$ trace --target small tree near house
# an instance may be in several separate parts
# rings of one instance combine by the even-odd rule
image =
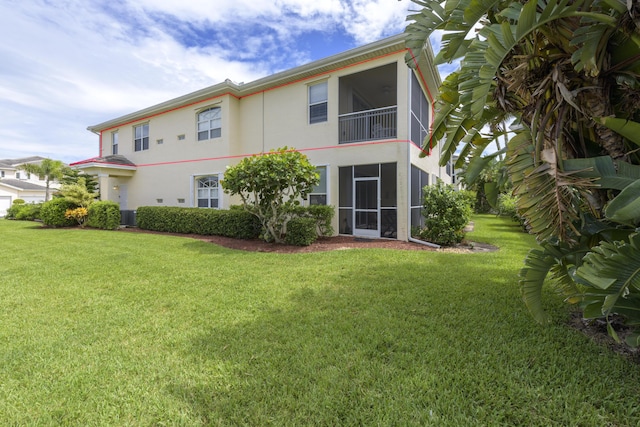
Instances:
[[[232,167],[228,167],[221,184],[225,192],[232,195],[238,195],[242,198],[244,208],[256,216],[262,224],[264,240],[283,244],[288,221],[292,218],[294,208],[300,204],[300,200],[306,198],[314,186],[319,183],[319,176],[316,172],[316,168],[310,163],[305,155],[287,147],[245,158],[238,164]]]

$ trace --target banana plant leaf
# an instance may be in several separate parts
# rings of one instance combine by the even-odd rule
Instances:
[[[640,222],[640,180],[637,180],[623,189],[621,193],[616,196],[608,205],[605,210],[605,214],[607,218],[615,222],[632,226],[637,226]]]
[[[570,248],[564,244],[547,241],[542,243],[540,249],[531,249],[525,259],[525,266],[521,269],[519,283],[523,300],[533,318],[540,323],[547,323],[550,319],[542,304],[542,291],[545,280],[549,275],[553,287],[566,296],[569,303],[578,303],[579,290],[573,278],[573,273],[575,266],[580,264],[582,259],[587,251],[584,247]]]
[[[639,123],[624,119],[612,117],[602,117],[598,118],[594,118],[594,120],[616,132],[640,147],[640,123]]]
[[[594,179],[593,183],[603,188],[609,189],[622,190],[640,179],[640,166],[631,164],[621,161],[614,162],[610,156],[600,156],[591,158],[577,159],[567,159],[563,161],[564,172],[571,172],[574,176]]]
[[[621,308],[628,312],[638,313],[634,315],[640,322],[640,307],[628,307],[624,300],[631,294],[640,295],[640,233],[635,233],[629,236],[628,242],[603,242],[598,246],[594,247],[584,258],[582,265],[575,270],[575,277],[578,282],[592,288],[597,294],[604,290],[607,294],[601,306],[601,316],[607,316],[612,313],[618,313]]]

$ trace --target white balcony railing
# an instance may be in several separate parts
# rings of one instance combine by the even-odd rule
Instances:
[[[345,114],[339,116],[339,143],[348,143],[395,138],[397,137],[397,106],[393,106]]]

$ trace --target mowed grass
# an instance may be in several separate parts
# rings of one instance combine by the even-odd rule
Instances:
[[[518,295],[517,275],[526,252],[535,242],[508,220],[478,215],[472,239],[500,246],[499,252],[470,254],[364,249],[305,254],[271,254],[234,251],[187,238],[144,234],[72,229],[42,229],[38,224],[0,220],[0,425],[255,425],[361,425],[398,426],[527,425],[632,426],[640,424],[640,368],[564,325],[569,312],[554,295],[544,295],[555,317],[552,325],[541,327],[530,318]]]

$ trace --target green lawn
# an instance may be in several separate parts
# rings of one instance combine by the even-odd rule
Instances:
[[[331,425],[434,425],[620,426],[640,424],[640,368],[564,325],[568,311],[555,296],[545,295],[554,314],[554,323],[546,328],[533,323],[521,301],[516,281],[525,253],[534,242],[508,220],[479,216],[471,239],[496,244],[502,249],[494,253],[461,254],[367,249],[305,254],[248,253],[229,250],[208,243],[180,237],[74,229],[43,229],[35,223],[0,220],[0,425]]]

